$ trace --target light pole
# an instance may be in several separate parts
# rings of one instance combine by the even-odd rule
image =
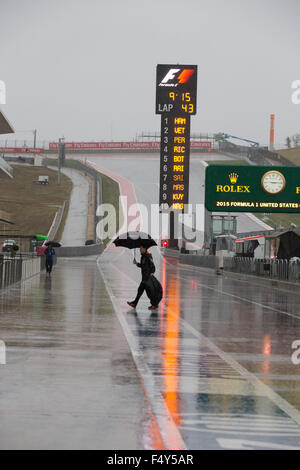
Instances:
[[[58,175],[57,184],[60,185],[61,181],[61,160],[60,156],[61,150],[61,143],[63,139],[61,138],[59,138],[58,151]]]

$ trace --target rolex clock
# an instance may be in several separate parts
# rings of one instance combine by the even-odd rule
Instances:
[[[286,180],[284,176],[281,172],[274,170],[273,170],[264,174],[261,181],[262,188],[263,188],[265,192],[271,195],[276,195],[282,192],[284,189],[286,185]]]

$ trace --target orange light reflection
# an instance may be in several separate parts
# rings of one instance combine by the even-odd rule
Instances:
[[[264,338],[264,342],[262,350],[262,354],[268,356],[272,355],[271,354],[271,336],[269,335],[265,335]],[[267,361],[263,361],[262,367],[263,369],[263,373],[265,374],[269,374],[270,372],[270,360],[265,360]]]
[[[165,401],[175,423],[175,424],[179,425],[181,421],[180,415],[178,391],[179,379],[178,374],[179,336],[180,308],[180,286],[178,278],[168,280],[167,287],[166,320],[164,348],[163,363],[163,368],[165,387]]]

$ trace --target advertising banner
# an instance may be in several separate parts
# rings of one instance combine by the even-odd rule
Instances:
[[[6,147],[0,147],[0,153],[20,153],[25,154],[23,153],[36,154],[40,154],[44,153],[44,149],[40,148],[30,148]]]
[[[147,149],[160,149],[160,142],[66,142],[65,144],[66,150],[83,150],[112,149],[136,149],[140,150]],[[212,143],[208,141],[194,141],[190,143],[190,149],[200,149],[198,150],[206,149],[210,151],[212,146]],[[50,142],[49,145],[49,150],[58,150],[58,142]]]
[[[271,213],[275,212],[290,213],[296,213],[300,212],[300,167],[266,166],[235,166],[211,165],[206,168],[206,182],[205,205],[206,209],[212,212],[220,211],[225,212],[256,212]]]

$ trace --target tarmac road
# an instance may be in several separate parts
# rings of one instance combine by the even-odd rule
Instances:
[[[86,240],[87,220],[88,207],[89,187],[89,183],[78,171],[68,168],[63,168],[61,171],[72,180],[73,186],[68,214],[64,230],[61,241],[62,245],[67,246],[79,246],[84,245]]]

